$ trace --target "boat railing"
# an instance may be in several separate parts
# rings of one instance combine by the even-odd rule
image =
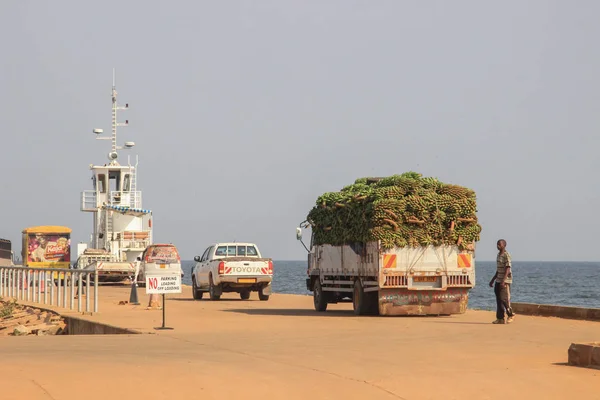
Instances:
[[[92,308],[90,306],[91,301],[90,297],[93,297],[93,312],[98,313],[98,273],[96,269],[69,269],[20,266],[0,266],[0,295],[3,299],[12,298],[16,300],[60,307],[72,310],[75,308],[75,300],[77,300],[77,312],[91,312]],[[83,305],[83,297],[85,297],[85,309]],[[93,291],[90,287],[93,279]]]
[[[142,208],[142,191],[110,191],[110,206],[122,206],[132,208]]]
[[[96,211],[97,209],[97,202],[96,191],[84,191],[82,192],[81,193],[81,205],[80,207],[81,211]]]
[[[110,191],[107,204],[113,206],[122,206],[132,208],[142,208],[142,191]],[[81,205],[80,207],[81,211],[96,211],[100,205],[98,203],[97,192],[93,190],[89,190],[81,192]]]
[[[152,241],[152,232],[149,230],[144,230],[140,231],[122,231],[113,233],[113,240],[119,241],[119,249],[144,249],[150,245]]]

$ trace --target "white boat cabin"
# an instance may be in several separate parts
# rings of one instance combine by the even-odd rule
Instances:
[[[145,248],[152,243],[151,211],[142,208],[142,192],[136,190],[136,167],[130,166],[110,165],[101,166],[91,166],[92,173],[93,190],[82,192],[82,206],[80,210],[93,213],[94,230],[90,244],[93,249],[104,250],[114,256],[114,261],[125,262],[134,262],[137,257],[141,255]]]

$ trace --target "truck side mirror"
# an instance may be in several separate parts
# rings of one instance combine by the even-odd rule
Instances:
[[[297,227],[296,230],[296,236],[297,240],[301,240],[302,238],[302,229],[299,227]]]
[[[194,261],[199,262],[200,261],[200,257],[199,256],[195,256],[194,259]]]

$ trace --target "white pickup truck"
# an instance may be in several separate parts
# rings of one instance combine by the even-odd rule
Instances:
[[[193,298],[197,300],[202,299],[204,292],[208,292],[211,300],[219,300],[222,293],[227,292],[234,292],[239,293],[242,300],[248,300],[252,291],[257,291],[260,301],[267,301],[271,293],[271,286],[273,274],[273,264],[271,259],[262,257],[256,245],[252,243],[217,243],[211,245],[204,251],[203,255],[194,257],[195,265],[192,270]]]

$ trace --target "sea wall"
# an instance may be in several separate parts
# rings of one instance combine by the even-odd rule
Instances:
[[[561,318],[594,321],[600,321],[600,308],[589,308],[540,304],[524,303],[511,303],[513,310],[516,314],[536,316],[555,317]]]
[[[81,318],[62,315],[67,325],[66,331],[68,335],[92,335],[115,334],[139,334],[139,332],[129,329],[121,328],[106,324],[91,321]]]

